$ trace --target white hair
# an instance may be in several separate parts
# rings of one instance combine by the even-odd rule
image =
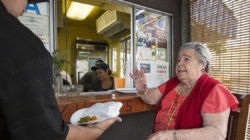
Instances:
[[[211,54],[209,50],[206,46],[199,42],[191,42],[183,44],[180,48],[180,50],[189,49],[193,49],[195,51],[196,55],[196,59],[197,59],[202,63],[207,63],[206,67],[205,68],[205,72],[207,72],[208,73],[210,68]]]

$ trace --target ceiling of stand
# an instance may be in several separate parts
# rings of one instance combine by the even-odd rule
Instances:
[[[121,12],[130,13],[130,8],[125,6],[114,3],[108,2],[104,0],[70,0],[66,0],[66,8],[64,3],[63,5],[63,9],[68,8],[70,4],[71,1],[73,1],[78,2],[95,6],[94,8],[89,15],[85,20],[81,21],[74,20],[67,18],[64,17],[64,27],[65,25],[72,26],[78,26],[90,28],[95,28],[96,26],[96,20],[107,10],[116,10]],[[63,10],[63,14],[65,14],[65,10]]]

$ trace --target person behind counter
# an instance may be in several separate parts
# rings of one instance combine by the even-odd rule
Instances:
[[[25,9],[27,2],[31,3],[49,1],[47,0],[0,0],[0,33],[1,31],[0,40],[0,61],[1,68],[0,79],[0,140],[81,140],[85,139],[92,140],[96,139],[112,124],[117,121],[121,121],[121,118],[118,117],[87,126],[79,126],[68,124],[62,120],[62,116],[59,109],[52,86],[53,82],[53,61],[51,55],[45,47],[42,41],[29,29],[22,24],[18,19]]]
[[[91,67],[91,70],[95,71],[97,74],[99,80],[96,81],[90,86],[89,91],[105,91],[114,89],[115,85],[114,87],[114,78],[110,76],[111,74],[111,70],[110,70],[108,65],[105,63],[100,63],[95,66]]]
[[[209,72],[209,66],[211,58],[211,55],[208,49],[202,44],[198,42],[190,42],[181,46],[178,56],[178,60],[175,68],[176,76],[172,78],[157,88],[153,88],[149,89],[147,88],[145,75],[143,70],[134,69],[130,76],[133,80],[138,94],[147,104],[158,104],[155,117],[153,133],[147,138],[150,140],[176,139],[181,140],[221,140],[226,138],[227,126],[230,110],[236,111],[237,109],[238,101],[224,85],[206,74]]]
[[[98,74],[94,71],[89,71],[91,72],[88,72],[80,79],[79,84],[84,85],[84,89],[83,90],[84,92],[88,92],[91,85],[97,80],[98,80],[97,75]],[[100,64],[98,63],[103,63],[104,61],[99,59],[99,60],[96,61],[95,65]]]

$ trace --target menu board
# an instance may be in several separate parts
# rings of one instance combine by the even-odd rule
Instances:
[[[157,87],[165,82],[169,79],[169,64],[168,62],[156,61],[139,61],[137,62],[137,66],[139,69],[143,69],[146,77],[147,82],[147,86],[150,88]]]
[[[19,21],[25,25],[27,27],[35,34],[39,37],[44,44],[44,45],[49,52],[52,52],[52,49],[50,45],[50,31],[49,11],[49,3],[45,2],[41,3],[33,4],[27,4],[24,12],[23,15],[18,17]]]

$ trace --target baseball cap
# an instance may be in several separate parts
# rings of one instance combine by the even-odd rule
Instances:
[[[98,63],[96,62],[104,63],[104,61],[100,59],[95,62]]]
[[[109,69],[109,66],[105,63],[100,63],[95,66],[92,66],[91,69],[92,71],[96,71],[96,69]]]
[[[28,0],[29,5],[30,4],[43,2],[49,2],[49,0]]]

